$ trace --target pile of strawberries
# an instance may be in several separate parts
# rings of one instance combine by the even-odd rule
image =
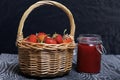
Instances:
[[[48,35],[44,32],[40,32],[36,34],[32,34],[27,37],[26,41],[36,43],[42,43],[51,44],[55,44],[68,43],[72,42],[72,41],[71,37],[67,34],[64,34],[63,36],[60,34],[56,34],[58,33],[53,34],[52,37]]]

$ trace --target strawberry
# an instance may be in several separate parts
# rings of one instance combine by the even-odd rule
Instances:
[[[63,43],[68,43],[72,42],[72,41],[71,37],[67,34],[63,36]]]
[[[36,43],[37,41],[37,36],[33,34],[32,34],[28,37],[27,41]]]
[[[63,43],[68,43],[72,42],[72,39],[71,38],[67,38],[63,40]]]
[[[46,37],[44,42],[48,44],[57,44],[56,40],[50,37]]]
[[[63,40],[62,35],[58,34],[54,34],[53,37],[57,42],[58,44],[63,43]]]
[[[39,32],[37,35],[39,41],[42,42],[43,42],[45,38],[47,35],[47,34],[43,32]]]
[[[69,35],[67,34],[65,34],[67,30],[66,28],[63,33],[64,34],[63,39],[63,43],[69,43],[73,41]]]

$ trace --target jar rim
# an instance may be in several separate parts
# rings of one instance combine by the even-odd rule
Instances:
[[[97,34],[80,34],[78,38],[77,39],[79,43],[88,44],[98,44],[102,43],[101,36]]]

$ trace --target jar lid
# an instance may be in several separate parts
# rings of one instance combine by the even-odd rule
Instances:
[[[78,38],[77,39],[79,43],[88,44],[98,44],[102,43],[101,36],[96,34],[80,34]]]

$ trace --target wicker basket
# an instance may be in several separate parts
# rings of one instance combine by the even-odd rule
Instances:
[[[20,70],[25,74],[32,76],[43,77],[51,77],[60,76],[67,73],[71,70],[72,65],[72,61],[73,51],[75,46],[74,39],[75,26],[73,17],[70,11],[63,5],[59,3],[58,2],[45,0],[46,1],[39,1],[29,7],[25,12],[22,17],[20,21],[19,27],[18,29],[17,40],[16,42],[18,47],[19,61]],[[67,15],[70,21],[70,25],[71,31],[70,29],[70,34],[69,34],[73,40],[73,42],[65,44],[66,43],[58,44],[54,44],[36,43],[28,42],[24,40],[22,31],[23,29],[24,23],[26,19],[32,10],[43,5],[52,5],[57,7],[63,10]]]

